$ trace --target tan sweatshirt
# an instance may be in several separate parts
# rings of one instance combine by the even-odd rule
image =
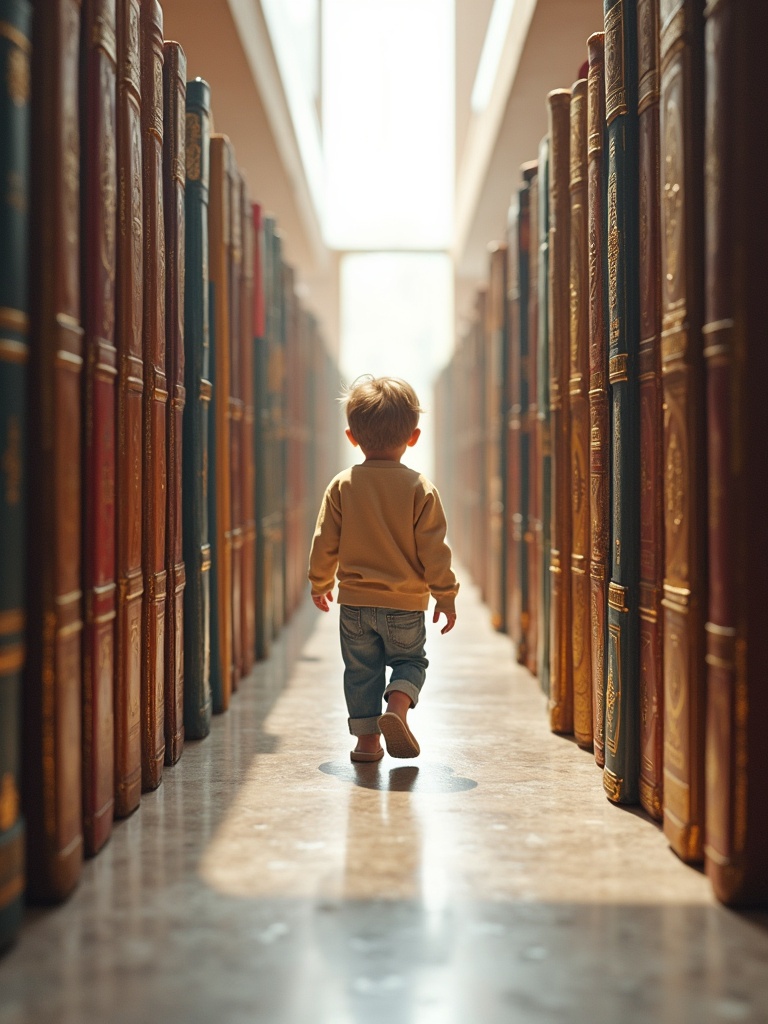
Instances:
[[[439,610],[452,613],[459,586],[451,568],[451,552],[445,540],[446,520],[437,490],[426,477],[398,462],[373,460],[343,470],[328,485],[319,514],[311,550],[308,574],[313,594],[325,594],[333,588],[334,576],[339,575],[339,604],[416,611],[427,610],[430,592]]]

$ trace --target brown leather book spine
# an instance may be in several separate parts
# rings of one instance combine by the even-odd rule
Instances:
[[[143,209],[140,52],[140,0],[117,0],[117,174],[118,194],[116,291],[117,401],[116,492],[115,522],[116,534],[117,592],[116,647],[114,687],[115,743],[115,815],[124,818],[139,806],[141,791],[141,639],[144,584],[142,564],[143,426]]]
[[[28,579],[34,583],[27,591],[28,612],[23,695],[23,808],[27,823],[27,895],[34,900],[57,900],[67,896],[79,879],[83,854],[82,811],[82,720],[81,431],[83,336],[80,320],[80,275],[78,75],[81,7],[78,0],[60,0],[38,7],[33,20],[32,95],[31,295],[32,301],[29,417]]]
[[[700,0],[680,0],[666,5],[660,40],[661,80],[660,156],[662,200],[662,370],[664,401],[664,450],[665,562],[663,607],[664,739],[664,831],[674,850],[686,861],[699,861],[703,856],[705,688],[704,619],[707,590],[704,386],[702,330],[703,304],[703,134],[703,20]]]
[[[243,430],[240,473],[243,532],[242,624],[243,671],[247,673],[254,665],[256,654],[256,575],[255,446],[254,442],[255,420],[254,375],[254,300],[255,244],[252,208],[245,179],[241,179],[241,214],[243,245],[243,271],[241,287],[241,373],[243,408]]]
[[[570,309],[569,411],[570,415],[570,493],[572,532],[571,555],[571,642],[573,685],[573,729],[577,744],[591,750],[593,741],[589,564],[590,560],[589,442],[589,340],[588,265],[587,112],[588,93],[587,79],[579,79],[572,88],[570,111]]]
[[[115,0],[84,0],[82,13],[81,74],[82,164],[81,172],[82,276],[81,280],[84,344],[83,581],[85,612],[83,645],[83,823],[86,854],[95,855],[110,835],[114,809],[114,716],[113,695],[116,601],[115,568],[115,450],[117,354],[115,344],[116,214],[117,200],[116,153],[116,49]]]
[[[718,898],[735,907],[768,904],[768,746],[765,732],[768,714],[766,606],[768,602],[768,548],[765,543],[768,478],[765,471],[765,439],[768,434],[768,403],[764,392],[768,371],[768,348],[765,343],[765,239],[768,232],[768,204],[763,180],[768,159],[768,135],[756,123],[756,112],[765,110],[768,88],[765,72],[765,41],[768,36],[768,6],[761,0],[717,0],[706,7],[706,304],[704,334],[707,375],[709,570],[709,607],[707,624],[706,869]]]
[[[663,584],[663,401],[661,373],[659,131],[659,21],[658,0],[639,0],[637,8],[638,50],[640,307],[639,377],[641,486],[640,491],[640,780],[640,801],[645,810],[658,821],[662,819],[663,763],[662,590]]]
[[[241,466],[243,442],[243,413],[241,359],[241,304],[242,256],[241,180],[233,153],[229,166],[230,224],[229,278],[230,327],[229,335],[230,357],[230,390],[229,397],[232,575],[232,690],[236,690],[243,671],[242,625],[243,534]]]
[[[550,149],[549,304],[549,332],[550,412],[552,452],[551,556],[550,569],[552,580],[550,678],[550,724],[553,731],[567,734],[573,732],[573,686],[571,630],[571,527],[569,367],[569,284],[570,222],[569,180],[570,91],[556,89],[548,96]]]
[[[604,32],[592,34],[588,41],[589,66],[588,79],[588,228],[589,318],[590,510],[590,597],[593,742],[596,763],[602,768],[605,763],[605,663],[607,584],[609,557],[609,423],[605,280],[605,113]]]
[[[513,643],[517,661],[523,648],[521,568],[522,517],[521,502],[521,445],[522,413],[520,402],[521,359],[520,344],[520,297],[519,248],[520,210],[519,191],[515,190],[509,210],[507,226],[507,319],[508,323],[506,393],[505,398],[506,414],[504,427],[506,434],[505,510],[504,523],[507,554],[506,577],[506,605],[507,631]]]
[[[211,668],[215,712],[225,711],[229,706],[232,690],[232,581],[231,477],[230,424],[230,315],[229,292],[230,202],[229,182],[230,178],[231,146],[226,136],[212,133],[210,147],[209,249],[209,264],[213,303],[213,411],[216,449],[208,454],[213,461],[210,483],[215,495],[216,511],[213,544],[212,589],[217,605],[218,636],[212,642],[212,657],[218,654],[218,665]]]
[[[542,628],[540,604],[542,541],[542,510],[540,453],[541,447],[541,433],[538,418],[538,383],[537,370],[538,348],[538,266],[539,248],[537,230],[538,204],[538,162],[524,165],[523,174],[529,184],[529,245],[528,274],[529,288],[528,311],[528,346],[526,372],[528,383],[528,400],[527,423],[529,442],[528,481],[528,513],[525,540],[527,549],[528,601],[527,655],[526,664],[532,673],[537,674],[538,630]]]
[[[167,424],[167,479],[166,538],[167,610],[165,638],[165,698],[164,719],[166,764],[174,765],[182,754],[184,739],[184,592],[186,582],[182,528],[182,428],[186,394],[185,386],[184,317],[186,114],[186,56],[178,43],[167,40],[164,44],[164,151],[163,155],[166,258],[166,342],[168,393]]]
[[[164,723],[166,598],[167,400],[165,309],[166,252],[164,228],[163,177],[163,32],[162,10],[157,0],[141,0],[141,58],[143,163],[144,269],[143,347],[144,367],[143,420],[144,429],[143,494],[143,564],[145,592],[142,643],[142,785],[145,790],[155,789],[161,782],[165,753]]]
[[[488,346],[488,356],[486,382],[486,472],[488,484],[487,501],[488,540],[487,555],[488,602],[493,628],[501,631],[505,624],[505,586],[504,491],[506,440],[503,429],[504,407],[504,385],[506,374],[506,271],[507,245],[492,245],[489,250],[489,286],[486,310],[486,338]]]

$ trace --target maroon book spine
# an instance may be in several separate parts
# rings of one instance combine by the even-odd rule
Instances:
[[[166,358],[165,311],[166,252],[164,230],[163,176],[163,30],[162,11],[157,0],[141,0],[141,51],[144,247],[143,367],[144,371],[143,415],[144,424],[143,559],[145,600],[143,617],[141,718],[142,724],[142,785],[145,790],[155,789],[161,782],[165,753],[164,723],[166,596],[167,405],[168,401]]]
[[[168,391],[167,432],[167,478],[166,539],[167,605],[165,640],[165,764],[174,765],[181,755],[184,741],[184,594],[186,579],[183,552],[182,517],[182,426],[186,395],[185,385],[184,318],[186,119],[186,56],[178,43],[167,40],[164,44],[164,151],[163,155],[166,258],[166,344]]]
[[[592,34],[588,41],[589,66],[588,79],[588,196],[589,308],[590,520],[590,576],[593,743],[596,763],[602,768],[605,763],[605,694],[606,680],[605,657],[608,559],[609,555],[609,440],[608,372],[605,279],[605,122],[604,32]]]
[[[243,241],[243,274],[241,288],[241,373],[243,404],[243,431],[240,474],[243,527],[242,636],[244,673],[250,671],[255,661],[256,641],[256,518],[255,499],[256,495],[255,464],[254,333],[254,302],[255,244],[252,206],[248,197],[247,182],[241,178],[241,214]]]
[[[230,323],[229,338],[230,367],[229,415],[230,421],[230,485],[231,489],[232,609],[232,692],[236,690],[243,671],[243,528],[241,471],[243,440],[243,413],[241,351],[241,316],[242,248],[241,180],[234,157],[229,163],[230,226],[229,273],[229,295]]]
[[[117,355],[115,344],[116,221],[117,196],[116,155],[116,61],[115,0],[84,0],[82,13],[81,94],[83,156],[81,173],[82,275],[81,282],[85,361],[84,398],[83,528],[83,582],[85,613],[83,641],[83,822],[86,854],[96,854],[110,835],[114,810],[114,720],[113,689],[116,615],[115,550],[116,395]]]
[[[33,21],[32,84],[31,296],[32,301],[29,403],[29,449],[28,551],[27,627],[23,696],[23,809],[27,824],[27,895],[34,900],[60,900],[74,888],[80,876],[83,853],[82,810],[82,692],[81,455],[83,338],[80,301],[80,142],[78,96],[81,5],[78,0],[53,0],[37,7]]]
[[[639,381],[640,409],[640,452],[641,466],[640,511],[640,801],[645,810],[658,821],[662,819],[663,760],[662,594],[664,557],[663,494],[663,401],[661,371],[660,250],[659,124],[659,37],[658,0],[639,0],[637,9],[638,47],[640,310]]]

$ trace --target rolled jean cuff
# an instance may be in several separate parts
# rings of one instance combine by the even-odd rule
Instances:
[[[415,707],[419,700],[420,692],[420,688],[408,680],[401,678],[391,679],[384,693],[384,698],[388,699],[389,695],[394,691],[399,691],[407,694],[410,698],[412,702],[412,706]]]
[[[376,734],[380,733],[378,722],[379,715],[366,718],[348,718],[349,731],[351,735],[358,737],[363,735]]]

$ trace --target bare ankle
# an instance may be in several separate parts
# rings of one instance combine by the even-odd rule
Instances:
[[[397,690],[391,692],[388,697],[387,708],[388,712],[394,713],[404,721],[406,721],[408,712],[412,705],[410,697],[402,691]]]

